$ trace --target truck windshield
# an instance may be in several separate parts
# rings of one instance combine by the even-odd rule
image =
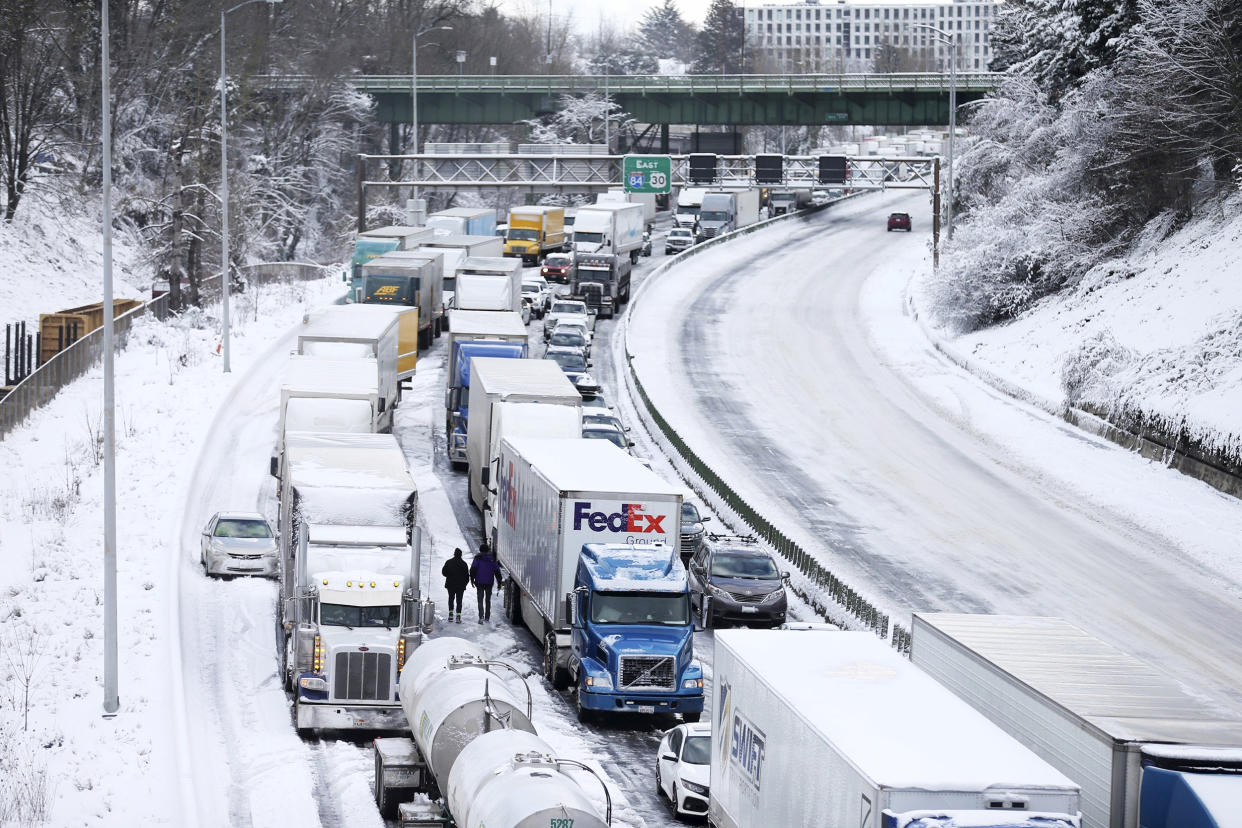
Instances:
[[[711,740],[710,736],[691,736],[686,740],[680,760],[688,764],[701,765],[710,765]]]
[[[357,606],[325,603],[320,605],[320,623],[325,626],[368,627],[397,627],[400,623],[400,606]]]
[[[514,229],[510,228],[508,232],[507,238],[511,240],[517,240],[534,241],[538,240],[538,230]]]
[[[668,594],[637,592],[614,593],[600,592],[591,597],[591,620],[597,624],[656,624],[678,626],[687,626],[690,622],[688,597],[684,594]]]
[[[712,221],[723,222],[728,220],[728,213],[724,211],[707,211],[700,213],[700,221]]]
[[[574,242],[579,243],[600,244],[603,242],[604,234],[600,232],[574,231]]]
[[[772,559],[764,555],[718,553],[714,556],[711,572],[713,576],[732,578],[781,579],[780,573]]]
[[[686,204],[688,205],[679,205],[677,211],[678,214],[687,215],[698,215],[702,206],[698,205]]]

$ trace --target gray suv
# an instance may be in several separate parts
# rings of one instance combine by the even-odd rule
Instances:
[[[780,570],[774,559],[751,538],[720,538],[714,536],[695,553],[687,567],[692,607],[707,628],[722,622],[727,622],[774,627],[785,623],[787,614],[787,598],[784,586],[790,575]]]

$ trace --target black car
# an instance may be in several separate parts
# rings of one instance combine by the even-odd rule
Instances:
[[[683,499],[681,522],[680,551],[683,562],[688,566],[693,556],[700,548],[704,542],[705,536],[704,524],[712,518],[701,516],[695,504]]]
[[[722,622],[773,626],[784,624],[787,614],[787,598],[784,585],[789,576],[778,568],[773,558],[752,540],[735,538],[704,543],[690,560],[688,571],[692,607],[708,628]],[[709,612],[703,612],[706,603]]]

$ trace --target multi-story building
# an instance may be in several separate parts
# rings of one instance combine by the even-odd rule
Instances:
[[[992,57],[988,34],[1001,8],[1002,0],[812,0],[766,5],[750,0],[743,7],[747,44],[759,65],[746,67],[746,71],[803,72],[938,71],[949,67],[949,45],[935,33],[915,24],[934,26],[957,38],[959,71],[985,71]]]

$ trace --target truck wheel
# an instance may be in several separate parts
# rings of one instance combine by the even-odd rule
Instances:
[[[702,714],[698,710],[693,712],[683,712],[682,717],[684,722],[691,724],[699,722]]]
[[[555,691],[564,691],[568,686],[568,678],[567,671],[557,663],[557,648],[555,632],[549,632],[545,635],[544,644],[544,677]]]
[[[582,697],[583,693],[582,684],[578,683],[575,694],[575,704],[578,721],[582,724],[591,724],[595,719],[595,711],[585,707],[582,703]]]
[[[631,264],[637,264],[640,257],[640,251],[636,250],[630,251]]]
[[[522,622],[520,603],[520,595],[519,588],[510,576],[506,585],[505,600],[505,607],[510,623],[514,626],[521,626]]]

